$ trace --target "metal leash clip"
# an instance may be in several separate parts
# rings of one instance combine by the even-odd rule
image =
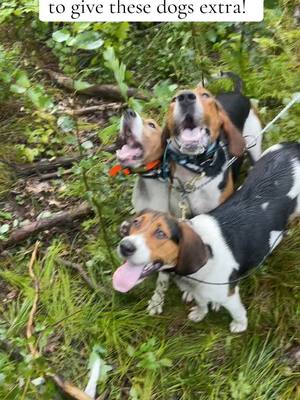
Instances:
[[[184,191],[187,193],[193,193],[197,188],[196,189],[196,184],[199,180],[203,179],[206,175],[205,172],[202,172],[201,174],[195,177],[186,183],[185,183],[184,187]]]
[[[181,219],[182,221],[186,221],[187,217],[188,207],[185,201],[181,201],[180,203],[179,201],[179,207],[181,211]]]

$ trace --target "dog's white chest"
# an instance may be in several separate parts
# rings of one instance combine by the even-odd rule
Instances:
[[[156,179],[147,179],[139,177],[136,181],[132,197],[132,203],[134,208],[136,212],[140,212],[146,208],[150,208],[158,211],[165,212],[169,212],[169,191],[167,182],[162,182]]]

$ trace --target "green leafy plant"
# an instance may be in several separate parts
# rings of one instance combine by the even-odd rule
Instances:
[[[7,92],[9,92],[18,98],[21,98],[32,103],[36,108],[43,109],[50,109],[53,105],[52,98],[46,93],[42,85],[36,83],[30,80],[27,72],[21,69],[16,66],[16,61],[19,53],[17,48],[10,51],[5,50],[1,45],[0,48],[0,83],[7,91],[2,91],[2,96],[8,97]]]
[[[141,345],[138,349],[134,349],[132,346],[128,346],[127,349],[129,356],[134,358],[138,360],[137,367],[147,370],[155,370],[159,369],[163,367],[172,367],[172,361],[167,358],[161,358],[160,355],[161,351],[158,347],[157,338],[151,338],[146,342]]]
[[[108,47],[105,51],[103,55],[104,57],[106,67],[110,69],[114,74],[114,76],[119,87],[122,95],[127,102],[128,98],[127,94],[128,88],[128,87],[125,81],[126,77],[126,67],[123,63],[119,61],[115,54],[113,47]]]

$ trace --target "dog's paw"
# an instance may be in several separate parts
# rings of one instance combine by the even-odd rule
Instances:
[[[219,312],[221,308],[221,305],[218,303],[212,302],[211,305],[211,310],[215,312]]]
[[[187,304],[191,303],[194,299],[192,294],[189,292],[185,291],[184,293],[183,291],[182,300],[183,302]]]
[[[246,320],[244,321],[232,321],[230,325],[230,331],[233,333],[241,333],[247,330],[248,321]]]
[[[122,236],[120,237],[124,237],[128,236],[130,228],[130,224],[131,225],[129,221],[124,221],[120,226],[119,231],[120,235]]]
[[[202,321],[205,317],[207,313],[205,310],[197,306],[193,307],[192,307],[188,316],[189,321],[198,322]]]
[[[161,302],[160,304],[156,301],[158,300],[153,300],[151,299],[148,304],[147,310],[150,316],[153,316],[162,314],[163,310],[163,305]]]

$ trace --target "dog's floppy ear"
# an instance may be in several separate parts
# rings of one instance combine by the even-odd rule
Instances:
[[[208,248],[203,242],[201,238],[187,223],[184,222],[180,224],[181,230],[181,238],[179,244],[179,254],[177,264],[175,270],[176,273],[183,276],[192,274],[196,272],[207,263],[210,253]]]
[[[220,112],[220,116],[224,133],[227,136],[229,145],[229,151],[232,156],[241,157],[243,154],[246,148],[246,142],[238,128],[232,123],[229,117],[223,109]]]
[[[162,146],[163,148],[166,147],[168,139],[172,136],[172,131],[174,123],[173,119],[174,117],[175,97],[170,104],[167,111],[165,119],[165,124],[162,133]]]
[[[169,128],[167,124],[165,124],[165,125],[162,132],[161,141],[162,148],[165,148],[167,146],[167,142],[171,135],[170,129]]]

